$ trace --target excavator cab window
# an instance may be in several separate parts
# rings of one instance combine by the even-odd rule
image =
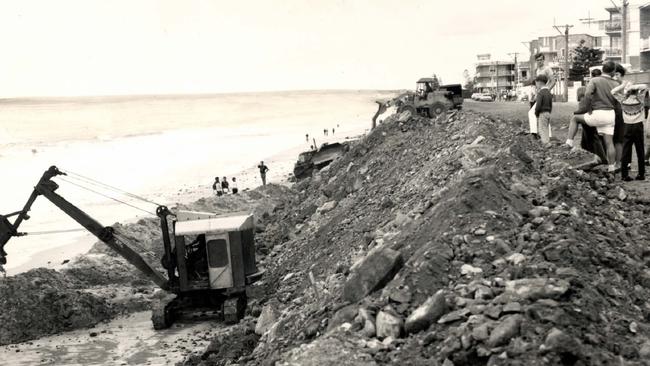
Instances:
[[[208,266],[206,246],[206,239],[205,234],[200,234],[195,236],[186,236],[185,241],[190,243],[186,245],[186,259],[188,275],[189,278],[195,280],[205,279],[208,275]]]

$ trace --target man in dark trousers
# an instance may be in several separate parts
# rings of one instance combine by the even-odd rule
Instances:
[[[537,91],[535,106],[534,108],[538,126],[538,133],[541,139],[542,143],[547,144],[550,142],[550,118],[552,110],[552,96],[547,86],[548,82],[548,77],[544,74],[540,74],[535,78]]]
[[[260,171],[260,175],[264,186],[266,185],[266,173],[269,169],[264,163],[262,160],[258,166],[258,167]]]

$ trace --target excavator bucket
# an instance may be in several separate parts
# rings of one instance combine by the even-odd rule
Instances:
[[[372,128],[374,129],[376,126],[376,119],[377,119],[379,115],[383,114],[387,109],[389,103],[381,101],[376,101],[374,102],[378,104],[378,109],[372,119]]]
[[[0,215],[0,265],[6,264],[6,257],[7,253],[4,251],[4,247],[7,242],[15,235],[15,231],[12,225],[5,216]]]

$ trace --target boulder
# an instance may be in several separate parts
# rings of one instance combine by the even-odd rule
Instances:
[[[328,212],[334,209],[337,205],[337,201],[329,201],[324,204],[319,208],[317,210],[318,213],[323,214]]]
[[[430,325],[438,320],[447,310],[445,295],[444,290],[440,290],[430,297],[407,317],[404,328],[407,334],[414,333],[427,329]]]
[[[567,292],[570,287],[569,282],[560,279],[550,278],[528,278],[509,281],[506,282],[506,294],[513,295],[520,298],[534,300],[545,298],[558,298]]]
[[[523,316],[516,314],[518,315],[514,315],[506,317],[493,329],[488,340],[486,344],[491,347],[495,347],[506,344],[510,341],[510,339],[518,335],[520,331],[520,327],[523,320]]]
[[[402,336],[403,330],[403,321],[398,315],[394,315],[392,311],[385,311],[381,310],[377,315],[376,320],[376,329],[377,337],[381,339],[389,337],[396,339]]]
[[[363,326],[361,331],[363,335],[370,338],[375,337],[376,333],[376,320],[374,314],[368,310],[364,308],[360,308],[357,317],[358,322]]]
[[[544,344],[540,347],[540,351],[543,353],[553,352],[565,356],[572,356],[572,358],[578,358],[581,356],[582,344],[576,339],[567,334],[561,330],[556,328],[552,328],[547,335]]]
[[[266,304],[263,308],[260,315],[257,320],[255,328],[255,333],[260,336],[267,332],[277,320],[277,313],[275,309],[271,304]]]
[[[381,288],[393,278],[398,271],[402,268],[403,264],[402,256],[399,252],[386,247],[379,247],[372,250],[359,263],[355,264],[344,286],[343,293],[343,297],[345,301],[355,302],[360,300],[372,292]]]

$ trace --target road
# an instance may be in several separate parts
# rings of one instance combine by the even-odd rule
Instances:
[[[525,123],[526,130],[528,129],[527,124],[528,119],[527,114],[530,107],[528,102],[479,102],[469,99],[465,99],[463,108],[469,110],[486,113],[496,117],[508,120],[520,120]],[[567,103],[554,103],[551,118],[552,129],[554,137],[561,141],[565,140],[569,122],[571,117],[578,106],[574,101]]]

